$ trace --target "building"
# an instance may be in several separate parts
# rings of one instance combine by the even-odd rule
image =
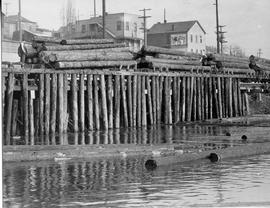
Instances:
[[[205,31],[199,22],[195,20],[195,21],[176,22],[166,23],[159,23],[155,24],[148,30],[147,37],[147,41],[148,45],[153,46],[175,49],[183,51],[203,54],[206,52],[206,48],[205,37],[206,33]]]
[[[118,13],[114,14],[106,14],[105,19],[106,23],[105,38],[112,38],[116,40],[116,42],[123,42],[127,43],[130,48],[134,50],[140,50],[142,45],[143,33],[139,28],[141,28],[143,23],[141,18],[139,18],[139,15],[123,13]],[[102,16],[98,16],[100,17],[96,17],[88,19],[76,21],[76,24],[70,24],[65,27],[61,27],[59,30],[60,35],[57,36],[63,38],[78,39],[89,38],[98,39],[103,38],[103,33]]]

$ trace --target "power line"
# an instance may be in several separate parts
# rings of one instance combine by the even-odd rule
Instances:
[[[143,16],[138,17],[141,18],[143,18],[144,22],[143,24],[143,28],[139,28],[143,30],[144,34],[144,46],[147,46],[147,27],[146,22],[147,18],[149,18],[152,16],[146,16],[146,11],[150,11],[152,9],[145,9],[145,8],[141,10],[138,11],[143,11]]]

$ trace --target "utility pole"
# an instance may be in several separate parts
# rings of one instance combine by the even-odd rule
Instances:
[[[96,17],[96,0],[94,0],[94,17]]]
[[[216,0],[216,3],[214,4],[216,7],[216,27],[217,41],[217,53],[220,53],[220,49],[219,38],[219,22],[218,7],[218,0]]]
[[[220,53],[223,54],[223,44],[228,42],[226,40],[225,42],[225,38],[224,34],[228,32],[224,31],[223,32],[223,27],[224,29],[225,25],[219,25],[219,37],[220,49]]]
[[[11,3],[4,3],[6,8],[6,11],[5,15],[8,16],[8,5]]]
[[[102,6],[103,10],[102,8],[103,16],[103,39],[105,39],[105,32],[106,28],[105,30],[106,26],[106,22],[105,20],[106,12],[106,0],[102,0]]]
[[[19,40],[21,43],[22,39],[22,35],[21,20],[21,0],[17,0],[19,1],[19,10],[18,17],[19,21],[18,19],[19,23]]]
[[[262,49],[259,49],[257,54],[258,58],[261,58],[262,53]]]
[[[143,28],[139,28],[143,30],[144,34],[144,45],[146,48],[147,44],[147,26],[146,22],[147,18],[149,18],[152,16],[146,16],[146,11],[150,11],[152,9],[145,9],[145,8],[141,10],[138,11],[143,11],[143,16],[138,17],[141,18],[143,18],[144,23],[143,24]]]

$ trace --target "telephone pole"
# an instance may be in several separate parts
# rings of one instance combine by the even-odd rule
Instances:
[[[143,28],[139,28],[143,30],[144,34],[144,46],[147,46],[147,29],[146,22],[147,18],[149,18],[152,16],[146,16],[146,11],[150,11],[152,9],[145,9],[145,8],[141,10],[138,11],[143,11],[143,16],[138,17],[141,18],[143,18],[144,23],[143,24]]]
[[[21,0],[17,0],[19,1],[19,11],[18,15],[19,27],[19,40],[21,43],[22,39],[22,35],[21,20]]]
[[[106,12],[106,0],[102,0],[102,6],[103,16],[102,14],[103,18],[103,39],[105,39],[105,32],[106,28],[105,30],[106,26],[106,22],[105,20]]]
[[[228,32],[224,31],[223,32],[223,27],[224,29],[225,25],[219,25],[219,37],[220,49],[220,53],[223,54],[223,44],[228,42],[225,40],[225,38],[224,34]]]
[[[94,0],[94,17],[96,17],[96,0]]]
[[[216,27],[217,41],[217,53],[220,53],[220,49],[219,36],[219,21],[218,6],[218,0],[216,0],[216,3],[214,4],[216,7]]]

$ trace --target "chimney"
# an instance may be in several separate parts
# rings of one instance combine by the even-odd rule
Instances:
[[[164,23],[167,23],[166,16],[166,9],[164,7]]]

